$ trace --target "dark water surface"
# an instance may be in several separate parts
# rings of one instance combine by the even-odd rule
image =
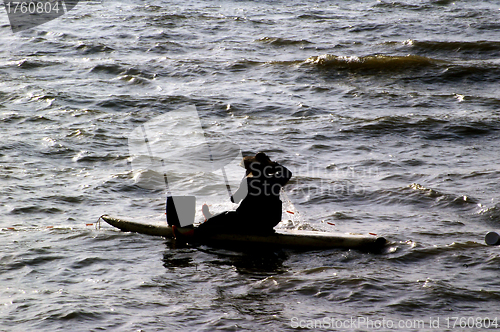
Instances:
[[[457,331],[453,317],[469,319],[465,331],[480,331],[500,317],[499,248],[484,245],[484,235],[491,230],[500,230],[500,143],[500,4],[495,1],[218,1],[129,1],[81,2],[64,17],[13,35],[6,16],[1,13],[0,62],[0,331],[264,331],[296,330],[297,324],[308,330],[313,319],[317,330],[405,330]],[[245,153],[265,151],[295,172],[286,192],[302,216],[301,228],[379,234],[392,243],[381,255],[339,250],[299,252],[291,251],[241,251],[181,246],[164,239],[118,232],[106,226],[97,231],[93,224],[101,214],[162,221],[165,191],[140,188],[134,180],[142,172],[131,167],[127,137],[134,128],[164,113],[195,104],[209,135],[224,135],[240,145]],[[396,326],[358,326],[328,327],[327,322],[352,319],[393,322]],[[218,204],[213,209],[231,208],[230,203]],[[439,318],[439,326],[431,325],[430,317]]]

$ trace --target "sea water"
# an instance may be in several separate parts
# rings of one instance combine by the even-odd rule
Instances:
[[[481,330],[496,327],[500,297],[500,248],[485,246],[484,235],[490,230],[500,230],[499,194],[500,70],[500,4],[495,1],[195,1],[82,1],[65,15],[37,27],[13,34],[4,9],[0,9],[0,186],[0,331],[187,331],[402,330]],[[103,214],[164,223],[165,189],[147,189],[135,182],[142,172],[132,166],[127,139],[135,128],[168,112],[195,105],[208,138],[223,135],[240,146],[244,155],[263,151],[295,173],[285,191],[291,202],[286,208],[300,212],[300,218],[279,226],[386,236],[390,245],[379,255],[350,250],[307,251],[269,250],[236,250],[183,246],[166,239],[120,232],[104,224],[98,231],[95,221]],[[207,201],[220,194],[223,198],[209,202],[214,212],[235,207],[209,183],[201,187]],[[200,173],[178,175],[186,184]]]

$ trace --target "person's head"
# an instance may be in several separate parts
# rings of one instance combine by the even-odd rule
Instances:
[[[246,170],[248,175],[249,174],[258,171],[262,172],[267,166],[273,166],[274,164],[266,154],[262,152],[258,152],[255,156],[247,156],[243,158],[241,166],[242,165]]]

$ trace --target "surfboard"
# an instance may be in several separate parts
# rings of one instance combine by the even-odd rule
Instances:
[[[379,251],[385,246],[387,242],[385,238],[372,235],[364,235],[326,232],[288,229],[277,229],[274,234],[264,235],[222,233],[204,237],[198,241],[202,244],[206,244],[216,246],[233,246],[253,248],[261,245],[297,249],[332,249],[338,248],[349,249],[356,249],[368,251]],[[173,231],[171,227],[167,225],[156,225],[131,221],[104,215],[100,218],[110,225],[126,232],[133,232],[143,234],[168,238],[173,238]],[[179,228],[181,233],[193,229],[191,228]]]

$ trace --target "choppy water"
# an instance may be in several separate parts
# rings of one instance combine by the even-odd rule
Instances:
[[[294,330],[294,322],[325,318],[407,320],[424,319],[430,331],[429,317],[440,317],[439,330],[457,330],[446,325],[446,317],[500,317],[499,248],[484,245],[486,231],[500,229],[499,195],[500,67],[500,5],[494,1],[209,1],[106,1],[102,3],[81,1],[68,15],[28,31],[12,34],[5,14],[1,14],[0,61],[0,177],[2,192],[0,199],[0,331],[135,331]],[[195,104],[210,135],[223,134],[240,144],[245,152],[265,151],[295,172],[286,192],[305,219],[303,227],[346,232],[378,233],[392,242],[382,255],[340,250],[316,251],[239,252],[203,247],[179,247],[164,239],[118,232],[108,226],[98,230],[92,225],[101,214],[162,219],[165,192],[142,189],[133,180],[136,175],[129,162],[127,135],[137,126],[163,113]],[[483,330],[476,323],[466,330]],[[370,330],[351,326],[342,330]],[[423,330],[406,326],[398,330]]]

